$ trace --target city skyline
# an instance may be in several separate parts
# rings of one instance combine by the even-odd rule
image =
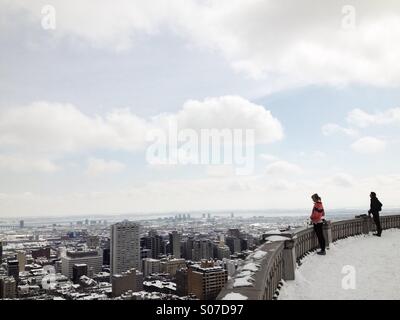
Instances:
[[[311,194],[320,193],[326,209],[353,208],[368,208],[370,191],[375,191],[386,208],[399,208],[400,173],[398,168],[400,115],[400,72],[397,61],[399,55],[400,5],[393,1],[354,1],[349,5],[337,0],[319,5],[310,0],[273,2],[269,1],[187,1],[175,0],[164,2],[123,1],[117,6],[111,2],[45,1],[18,1],[0,0],[0,40],[2,51],[0,83],[0,209],[2,216],[16,217],[153,213],[304,209],[312,207]],[[147,134],[163,131],[168,136],[171,123],[179,130],[189,130],[199,139],[201,130],[252,130],[255,137],[248,150],[249,173],[237,175],[238,161],[228,164],[220,163],[186,164],[181,161],[171,164],[152,162],[147,158],[150,145]],[[184,161],[202,157],[203,150],[198,148]],[[165,148],[174,153],[178,147],[168,139]]]

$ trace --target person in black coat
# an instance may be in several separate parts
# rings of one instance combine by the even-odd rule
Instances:
[[[371,192],[370,196],[371,200],[370,205],[370,210],[368,211],[370,218],[372,213],[372,215],[377,229],[377,233],[374,233],[375,236],[381,237],[382,231],[380,220],[379,213],[382,209],[382,204],[377,197],[375,192]]]

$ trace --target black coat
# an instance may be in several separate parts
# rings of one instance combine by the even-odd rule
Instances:
[[[378,213],[380,212],[382,208],[382,204],[379,200],[378,198],[374,197],[375,198],[371,198],[370,208],[369,213]]]

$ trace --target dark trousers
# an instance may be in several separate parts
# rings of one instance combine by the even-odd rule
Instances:
[[[377,232],[378,235],[381,235],[382,231],[380,220],[379,213],[377,212],[372,212],[374,223],[376,224]]]
[[[317,236],[320,247],[322,251],[325,251],[325,245],[326,247],[325,240],[323,232],[323,223],[318,223],[313,225],[314,226],[314,230]]]

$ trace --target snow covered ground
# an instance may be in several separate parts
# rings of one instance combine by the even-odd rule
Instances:
[[[326,256],[320,256],[313,253],[303,259],[301,266],[296,269],[295,281],[286,281],[280,291],[279,300],[292,299],[301,300],[310,299],[325,300],[323,299],[342,300],[350,299],[357,300],[382,299],[400,299],[400,230],[396,229],[384,230],[381,238],[376,237],[371,234],[349,238],[331,244]]]

